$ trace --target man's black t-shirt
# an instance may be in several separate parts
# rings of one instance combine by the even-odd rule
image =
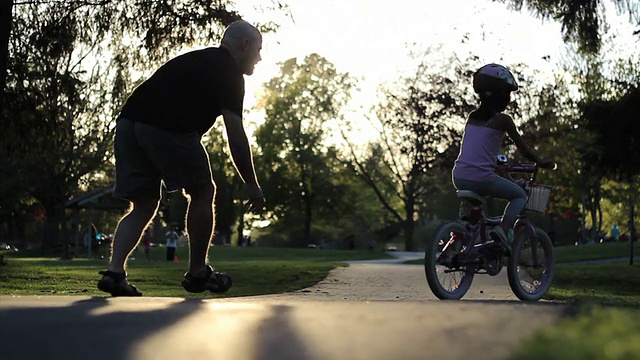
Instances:
[[[121,110],[121,117],[155,126],[163,129],[183,133],[195,131],[202,134],[208,131],[224,108],[242,115],[244,92],[244,78],[238,65],[226,48],[211,47],[189,52],[176,57],[161,66],[153,75],[134,90]]]

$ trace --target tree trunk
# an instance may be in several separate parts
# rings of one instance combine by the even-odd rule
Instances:
[[[45,227],[42,240],[42,247],[43,251],[49,251],[54,250],[61,245],[60,242],[60,213],[63,209],[58,205],[51,205],[43,204],[46,214]]]
[[[593,220],[597,220],[597,222],[594,222],[595,239],[598,240],[599,235],[602,230],[602,210],[600,205],[601,201],[600,202],[601,197],[600,190],[601,188],[599,183],[598,183],[594,192],[594,200],[593,198],[594,209],[596,218]]]
[[[598,192],[596,187],[589,192],[589,199],[586,200],[589,205],[589,213],[592,221],[592,225],[591,230],[588,235],[589,237],[589,241],[595,241],[596,239],[598,228],[598,216],[597,214]]]
[[[412,218],[406,220],[403,225],[403,228],[405,236],[405,251],[414,251],[413,242],[413,237],[415,225],[415,223]]]
[[[414,217],[415,207],[415,198],[410,194],[413,194],[412,190],[408,194],[405,204],[405,219],[403,222],[403,229],[405,237],[405,251],[414,251],[413,241],[413,237],[415,225]]]
[[[74,209],[73,212],[71,222],[71,232],[73,240],[74,246],[74,257],[80,257],[80,248],[83,244],[79,243],[83,240],[80,233],[80,224],[79,209]]]
[[[629,221],[630,243],[630,265],[633,265],[634,259],[634,246],[635,236],[634,215],[634,203],[631,197],[630,199]]]
[[[306,240],[307,244],[310,241],[311,237],[312,214],[312,200],[307,197],[306,196],[305,205],[305,210],[304,231],[304,236]]]
[[[61,243],[62,247],[61,256],[64,259],[72,259],[73,257],[71,250],[71,240],[67,226],[67,222],[66,211],[63,204],[59,212],[57,215],[57,219],[60,226],[61,232]]]
[[[236,229],[237,235],[237,244],[240,245],[244,239],[243,237],[244,237],[243,233],[245,224],[244,219],[244,211],[243,207],[239,207],[241,208],[238,220],[238,224]]]
[[[3,107],[6,82],[6,80],[9,40],[11,31],[12,19],[12,9],[14,4],[14,0],[2,0],[0,3],[0,117],[1,123],[4,127]]]
[[[13,239],[17,239],[19,241],[24,245],[26,245],[27,237],[26,227],[27,222],[26,217],[24,212],[14,212],[11,220],[15,227],[14,230],[14,235]]]
[[[581,245],[586,242],[586,199],[585,190],[583,189],[581,193],[581,201],[582,205],[581,212],[581,225],[579,243]]]

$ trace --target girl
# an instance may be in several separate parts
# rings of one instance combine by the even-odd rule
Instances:
[[[554,167],[554,162],[537,157],[524,142],[510,116],[502,113],[511,101],[510,93],[519,89],[514,77],[506,67],[496,64],[486,64],[476,71],[473,76],[473,87],[480,100],[480,107],[469,114],[463,136],[460,152],[453,168],[452,174],[453,184],[457,190],[470,190],[482,196],[489,196],[510,201],[504,211],[501,225],[492,230],[489,235],[495,241],[509,247],[506,235],[525,206],[527,199],[525,191],[519,186],[497,174],[497,156],[500,151],[502,140],[505,133],[513,140],[519,152],[525,157],[543,167]]]

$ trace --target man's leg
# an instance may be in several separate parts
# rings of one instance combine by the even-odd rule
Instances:
[[[149,224],[156,212],[159,204],[158,199],[151,199],[136,201],[132,203],[131,211],[122,218],[117,226],[113,241],[112,257],[108,269],[113,272],[120,273],[124,273],[127,258],[139,241],[144,230]]]
[[[232,285],[232,281],[231,277],[223,273],[216,272],[207,264],[208,252],[213,230],[214,220],[214,208],[213,203],[215,191],[214,183],[209,184],[190,189],[189,194],[189,204],[187,216],[187,230],[189,237],[190,250],[189,269],[182,283],[184,289],[192,293],[200,293],[206,291],[220,294],[226,292]]]
[[[187,229],[189,240],[190,251],[189,268],[189,273],[197,276],[206,273],[207,267],[208,252],[212,235],[214,223],[214,202],[215,188],[212,182],[190,190],[188,194],[186,194],[189,201],[187,212]]]

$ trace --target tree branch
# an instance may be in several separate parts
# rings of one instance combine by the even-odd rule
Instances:
[[[344,161],[342,162],[353,167],[355,171],[357,176],[365,182],[375,193],[384,208],[392,214],[392,215],[397,221],[402,222],[403,220],[399,213],[391,206],[380,189],[375,182],[361,162],[357,158],[353,145],[349,141],[343,129],[340,129],[341,134],[348,146],[349,151],[351,155],[351,161]],[[353,164],[357,165],[354,168]]]

